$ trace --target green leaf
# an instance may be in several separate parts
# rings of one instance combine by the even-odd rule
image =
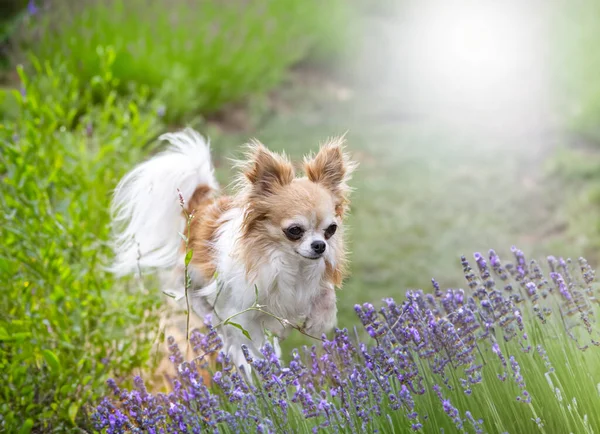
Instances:
[[[186,255],[185,258],[185,266],[188,266],[191,261],[193,254],[193,250],[189,250]]]
[[[90,85],[91,83],[92,87],[99,86],[101,85],[103,81],[101,77],[99,76],[95,76],[90,80]]]
[[[248,331],[245,329],[239,324],[234,322],[228,321],[226,321],[225,324],[227,324],[239,329],[240,330],[241,330],[245,337],[246,337],[250,340],[252,340],[250,335]]]
[[[60,362],[57,356],[51,351],[46,349],[42,351],[42,354],[46,362],[50,368],[53,372],[58,372],[60,369]]]
[[[259,295],[258,292],[258,288],[256,284],[254,285],[255,293],[255,304],[258,304],[258,299]]]
[[[188,241],[188,239],[186,235],[180,232],[178,232],[179,235],[186,244]]]
[[[5,335],[0,332],[0,341],[22,341],[31,336],[31,332],[22,332],[14,333],[10,335]]]
[[[69,406],[68,411],[69,418],[73,424],[74,425],[76,425],[75,419],[77,415],[79,409],[79,405],[75,402],[74,402]]]
[[[29,434],[31,431],[34,423],[32,419],[27,419],[23,424],[20,430],[19,429],[19,434]]]
[[[163,290],[162,293],[167,296],[173,299],[177,299],[178,297],[178,295],[174,292],[167,290]]]

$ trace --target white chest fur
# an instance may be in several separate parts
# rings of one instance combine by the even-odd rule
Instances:
[[[310,306],[314,298],[318,293],[325,270],[325,263],[323,259],[315,260],[304,259],[297,255],[273,254],[269,262],[263,266],[261,280],[271,281],[270,288],[260,296],[264,297],[264,303],[269,311],[295,324],[302,323],[309,313]]]

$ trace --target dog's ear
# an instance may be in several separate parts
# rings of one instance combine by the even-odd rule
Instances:
[[[344,137],[339,137],[330,140],[322,146],[316,156],[309,156],[304,159],[304,168],[306,175],[310,181],[317,183],[328,189],[337,198],[336,211],[341,217],[344,213],[349,199],[349,194],[351,190],[348,183],[352,173],[357,166],[344,151]]]
[[[244,177],[251,185],[254,193],[268,195],[273,193],[279,188],[291,183],[294,178],[294,168],[285,155],[279,155],[268,150],[264,145],[257,141],[254,141],[247,145],[246,161],[243,165],[242,173]]]

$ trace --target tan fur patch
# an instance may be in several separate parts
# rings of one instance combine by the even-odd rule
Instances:
[[[346,266],[345,251],[342,257],[338,258],[338,263],[334,268],[328,261],[326,264],[326,269],[324,279],[326,281],[333,284],[335,287],[340,288],[346,275]]]
[[[215,253],[213,243],[216,241],[215,236],[217,230],[222,223],[221,218],[223,214],[231,208],[232,200],[230,196],[224,196],[214,200],[212,190],[206,186],[199,186],[190,200],[189,209],[194,211],[194,217],[190,226],[190,231],[189,248],[193,250],[192,264],[196,269],[200,271],[207,282],[212,279],[216,271]]]

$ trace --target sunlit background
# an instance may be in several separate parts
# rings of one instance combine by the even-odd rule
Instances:
[[[548,24],[544,19],[545,10],[525,2],[452,1],[448,2],[417,2],[407,5],[395,25],[395,31],[391,36],[388,55],[390,61],[386,68],[396,73],[398,87],[406,89],[407,98],[415,103],[423,112],[457,120],[469,118],[514,127],[516,123],[527,123],[546,114],[549,94],[548,66]]]
[[[0,313],[0,332],[22,328],[23,348],[30,348],[29,341],[50,342],[70,370],[83,356],[67,356],[75,348],[85,349],[87,359],[67,374],[98,377],[88,389],[101,388],[107,375],[129,375],[133,369],[155,372],[170,332],[181,338],[185,316],[163,307],[169,303],[154,280],[117,280],[102,268],[110,259],[108,212],[111,191],[121,175],[159,148],[155,138],[162,132],[190,124],[211,137],[218,175],[225,186],[232,177],[230,158],[239,156],[240,145],[255,136],[270,147],[300,158],[329,136],[348,132],[348,149],[361,164],[351,184],[355,189],[349,225],[352,271],[338,297],[340,326],[355,325],[354,304],[402,296],[407,288],[430,290],[432,276],[446,286],[465,286],[459,257],[494,248],[506,257],[514,244],[537,259],[550,255],[586,256],[597,265],[600,242],[600,3],[596,1],[388,0],[196,0],[85,0],[4,0],[0,5],[1,88],[0,93],[0,182],[2,186],[0,281],[6,282]],[[80,408],[61,404],[57,423],[67,423]],[[4,358],[39,362],[45,357],[37,346],[30,353]],[[95,394],[74,387],[63,393],[76,403]],[[30,380],[11,380],[14,387],[35,394]],[[296,333],[283,345],[286,350],[308,341]],[[47,400],[40,404],[51,417]],[[43,377],[49,388],[55,380]]]

